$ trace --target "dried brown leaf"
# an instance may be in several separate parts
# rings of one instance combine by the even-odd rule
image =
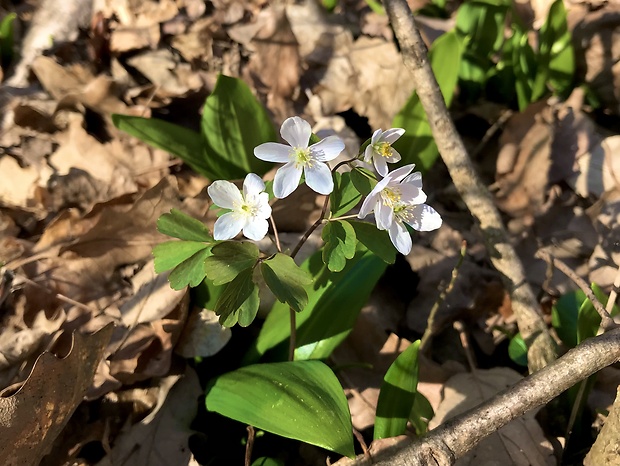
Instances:
[[[71,352],[63,359],[59,359],[50,353],[43,353],[38,360],[30,376],[18,392],[10,397],[0,398],[0,444],[12,447],[0,449],[0,464],[20,466],[37,465],[48,450],[84,396],[93,379],[94,374],[112,332],[112,326],[108,326],[89,336],[75,334]]]

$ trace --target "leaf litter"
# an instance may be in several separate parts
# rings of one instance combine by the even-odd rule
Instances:
[[[0,262],[15,279],[2,290],[0,306],[0,435],[5,443],[23,439],[14,452],[23,464],[56,464],[198,464],[187,445],[201,387],[184,358],[216,356],[234,341],[234,331],[220,327],[211,310],[195,309],[187,292],[171,290],[164,275],[154,275],[151,249],[165,238],[155,230],[158,216],[176,207],[212,225],[215,220],[204,192],[207,182],[163,151],[151,148],[115,129],[110,113],[180,120],[196,129],[200,120],[196,105],[212,90],[219,72],[243,78],[267,107],[276,125],[291,114],[309,115],[319,129],[335,130],[354,147],[371,132],[343,117],[349,111],[367,119],[370,127],[387,129],[413,90],[384,16],[371,11],[363,1],[342,2],[333,15],[314,2],[271,5],[266,2],[175,0],[134,2],[71,0],[58,9],[52,0],[42,0],[34,6],[14,1],[24,33],[17,31],[20,60],[4,72],[0,92]],[[492,270],[476,229],[438,165],[428,176],[426,188],[447,221],[438,233],[421,235],[411,254],[392,268],[398,278],[378,286],[351,334],[331,358],[334,365],[371,364],[372,368],[344,369],[341,375],[356,428],[367,433],[374,422],[374,411],[384,372],[398,354],[423,333],[438,293],[447,285],[463,239],[468,241],[468,254],[454,288],[438,310],[431,353],[422,359],[419,388],[436,412],[435,425],[449,411],[478,403],[480,385],[499,389],[520,376],[504,367],[507,336],[516,330],[509,301],[496,272]],[[604,287],[612,286],[619,262],[620,168],[616,154],[619,136],[589,109],[584,96],[577,90],[566,102],[542,101],[514,114],[477,155],[477,162],[493,189],[537,292],[552,298],[575,287],[557,272],[551,276],[534,254],[542,247],[569,262],[579,274]],[[577,67],[603,99],[611,118],[618,115],[619,70],[604,59],[605,43],[618,42],[612,34],[617,6],[612,3],[595,8],[583,2],[569,7],[569,23],[577,49]],[[504,454],[514,458],[505,435],[523,451],[530,451],[529,464],[547,464],[550,450],[533,416],[513,423],[511,434],[500,433],[471,455],[497,462]],[[319,216],[320,198],[301,189],[273,212],[290,244]],[[451,324],[457,319],[465,322],[484,363],[496,368],[467,374],[463,349]],[[592,397],[592,407],[606,409],[612,402],[617,376],[601,377]],[[485,104],[459,109],[465,119],[477,118],[485,132],[498,118]],[[445,22],[422,19],[425,36],[430,42],[451,27]],[[523,3],[534,23],[544,21],[550,2]],[[88,457],[88,444],[99,444],[103,453]],[[35,412],[23,415],[22,400]],[[481,139],[465,134],[474,145]],[[56,412],[53,422],[43,413]],[[44,427],[35,435],[36,422]],[[0,16],[8,10],[0,3]]]

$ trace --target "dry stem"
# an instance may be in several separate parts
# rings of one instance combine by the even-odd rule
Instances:
[[[410,71],[421,103],[426,113],[436,143],[443,160],[457,189],[471,213],[479,223],[492,263],[502,276],[503,282],[510,295],[520,331],[529,348],[528,357],[530,371],[534,372],[544,367],[556,358],[555,346],[541,315],[539,305],[533,292],[526,279],[523,266],[512,245],[489,191],[479,178],[468,156],[463,143],[451,119],[429,62],[426,47],[415,24],[412,14],[405,0],[384,0],[385,7],[401,48],[404,63]]]

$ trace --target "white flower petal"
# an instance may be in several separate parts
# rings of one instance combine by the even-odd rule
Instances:
[[[362,219],[372,212],[377,202],[378,193],[373,193],[371,192],[364,200],[358,214],[358,218]]]
[[[388,230],[390,238],[393,244],[396,248],[401,254],[406,255],[411,252],[412,245],[412,241],[409,233],[404,225],[400,222],[394,221]]]
[[[263,239],[267,233],[268,229],[268,223],[266,219],[257,218],[253,218],[243,229],[243,235],[248,238],[255,241],[259,241]]]
[[[280,163],[287,163],[290,159],[290,155],[292,152],[292,148],[283,144],[270,142],[257,146],[254,150],[254,155],[259,159],[264,161]]]
[[[413,218],[406,222],[418,231],[431,231],[439,228],[442,224],[441,216],[431,207],[425,204],[409,207],[408,211],[412,216]]]
[[[322,162],[330,161],[334,159],[344,150],[345,146],[344,142],[338,136],[328,136],[326,138],[311,146],[310,149],[313,158]]]
[[[297,116],[288,118],[284,121],[281,127],[280,133],[283,139],[289,143],[292,147],[299,148],[307,148],[309,144],[309,140],[312,133],[311,127],[308,122]]]
[[[253,196],[257,195],[261,192],[265,190],[265,184],[263,180],[257,175],[253,173],[249,173],[244,180],[243,187],[243,191],[244,197]]]
[[[235,205],[242,203],[243,199],[240,191],[233,183],[223,180],[217,180],[210,185],[207,190],[210,197],[217,206],[228,209],[233,209]]]
[[[375,216],[377,227],[381,230],[387,230],[394,221],[393,209],[385,204],[383,201],[379,201],[375,207]]]
[[[295,164],[291,162],[289,162],[277,170],[274,179],[273,189],[275,197],[280,198],[285,198],[295,190],[299,184],[301,178],[302,170],[301,168],[297,168]]]
[[[271,206],[269,204],[269,196],[267,192],[263,192],[258,195],[258,201],[257,199],[258,206],[258,210],[256,214],[257,217],[265,219],[269,218],[272,212]]]
[[[374,145],[382,139],[382,134],[383,134],[381,129],[376,129],[371,138],[370,146]]]
[[[390,182],[399,182],[403,180],[414,168],[416,164],[408,164],[393,171],[387,174],[386,178],[389,178]]]
[[[400,201],[404,203],[411,204],[421,204],[425,202],[427,198],[426,194],[422,190],[415,186],[410,184],[402,183],[400,185],[401,197]]]
[[[371,144],[369,144],[366,148],[364,154],[364,161],[368,163],[369,163],[373,160],[374,150]]]
[[[423,186],[422,180],[422,176],[421,172],[414,172],[407,176],[402,182],[402,183],[406,183],[412,185],[421,189]]]
[[[228,212],[218,218],[214,225],[214,234],[213,236],[215,240],[226,240],[234,238],[245,226],[247,222],[247,218],[244,216],[236,212]]]
[[[391,163],[395,163],[401,160],[401,156],[399,152],[397,152],[392,146],[391,151],[392,149],[392,154],[391,156],[386,158],[387,161]]]
[[[388,172],[387,159],[379,155],[374,157],[374,165],[377,172],[379,174],[384,177],[387,175]]]
[[[401,128],[391,128],[393,129],[386,130],[382,135],[382,140],[389,143],[390,145],[400,138],[405,132],[405,130]]]
[[[320,194],[327,195],[333,191],[334,185],[331,171],[325,163],[317,162],[310,167],[305,167],[304,170],[306,183],[311,189]]]

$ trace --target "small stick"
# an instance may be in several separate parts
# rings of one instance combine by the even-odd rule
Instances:
[[[419,349],[420,352],[426,353],[433,334],[432,326],[433,327],[437,312],[447,296],[451,291],[458,275],[458,271],[463,262],[466,252],[467,244],[465,240],[463,240],[460,252],[460,256],[455,266],[452,271],[451,279],[447,287],[442,291],[431,309],[427,322],[426,329],[422,337]]]
[[[365,458],[370,458],[370,454],[368,448],[362,435],[357,429],[353,428],[353,433],[355,437],[359,443],[362,449]]]
[[[595,309],[601,318],[601,328],[605,331],[610,330],[617,327],[617,326],[605,308],[596,297],[591,289],[585,281],[580,277],[566,264],[560,260],[551,256],[548,252],[541,250],[537,252],[536,256],[555,266],[559,270],[567,276],[583,291],[586,296],[592,303]]]

